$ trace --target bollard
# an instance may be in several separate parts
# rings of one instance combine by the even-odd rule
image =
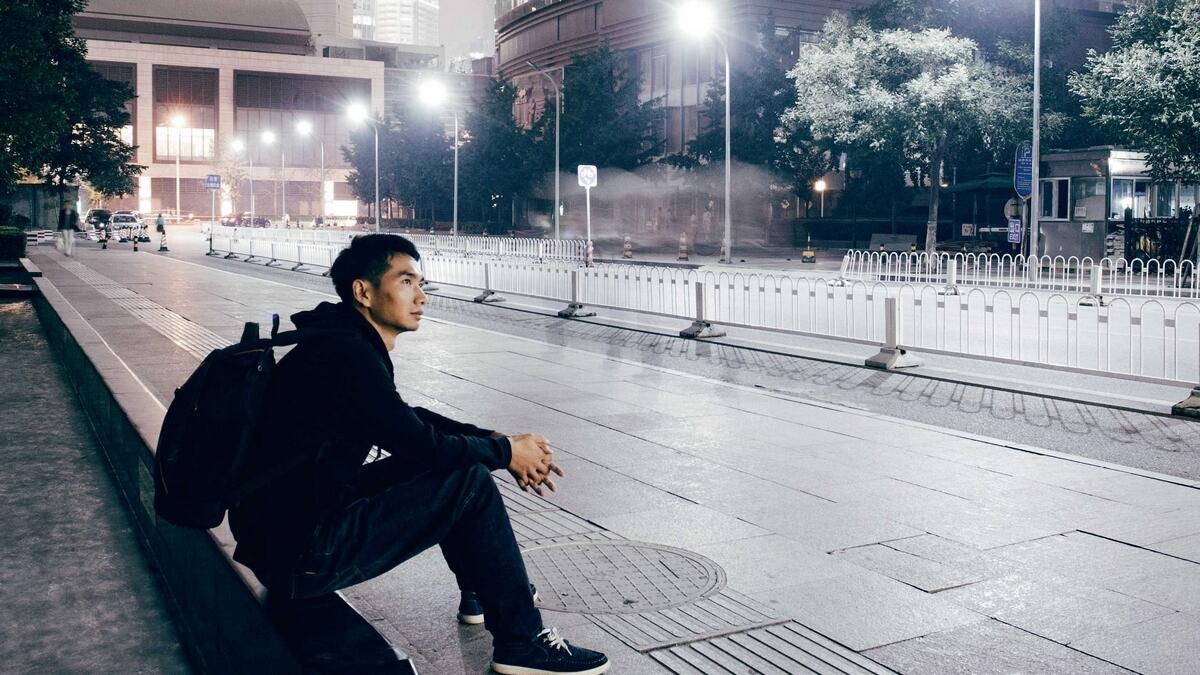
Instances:
[[[590,268],[594,266],[594,249],[593,242],[589,239],[586,244],[585,266]]]
[[[959,291],[957,281],[957,258],[950,258],[947,262],[947,269],[946,284],[938,292],[939,295],[959,295]]]
[[[816,255],[811,245],[811,234],[807,234],[807,238],[806,245],[802,251],[801,256],[801,263],[816,263]]]
[[[595,312],[583,310],[583,305],[580,300],[579,287],[580,289],[579,276],[580,272],[577,268],[570,272],[570,300],[567,308],[561,310],[556,314],[561,318],[567,319],[596,316]]]
[[[690,326],[680,332],[679,337],[697,339],[721,337],[727,335],[724,330],[713,325],[704,319],[704,300],[703,283],[697,279],[695,283],[696,301],[696,318]]]
[[[484,263],[484,288],[482,292],[472,300],[477,303],[487,303],[502,302],[506,299],[497,295],[491,288],[491,273],[492,263]]]
[[[879,353],[865,361],[865,365],[869,367],[887,370],[920,366],[923,362],[909,354],[899,346],[902,335],[902,328],[901,317],[897,298],[887,297],[884,301],[885,327],[884,342]]]
[[[633,259],[633,252],[631,239],[630,235],[626,235],[624,238],[623,250],[622,257],[626,259]]]
[[[687,237],[686,231],[681,233],[679,243],[679,248],[677,260],[682,261],[689,261]]]
[[[915,242],[910,245],[910,253],[913,254],[917,253],[917,246]],[[881,251],[882,249],[882,244],[881,246]]]
[[[166,243],[166,230],[164,226],[160,233],[160,245],[158,251],[161,252],[168,252],[169,250]]]
[[[135,235],[132,240],[133,244],[133,251],[136,252],[139,250],[139,243],[138,239]]]

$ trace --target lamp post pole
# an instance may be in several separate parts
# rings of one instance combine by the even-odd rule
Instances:
[[[725,149],[724,224],[725,228],[724,239],[724,245],[725,258],[719,262],[732,263],[731,206],[731,83],[732,77],[728,47],[718,34],[714,33],[715,38],[722,48],[724,56],[725,80]]]
[[[1030,203],[1031,211],[1030,215],[1031,221],[1029,251],[1031,258],[1038,255],[1038,240],[1040,232],[1039,218],[1040,214],[1040,102],[1040,93],[1041,13],[1041,0],[1034,0],[1035,15],[1034,20],[1034,75],[1032,147],[1032,191]]]
[[[379,176],[379,141],[378,126],[373,120],[371,123],[374,133],[374,179],[375,201],[375,232],[379,232],[381,220],[380,205]]]
[[[562,101],[561,91],[558,85],[548,73],[538,67],[531,61],[527,59],[526,63],[537,72],[549,81],[555,93],[555,176],[554,197],[553,218],[555,233],[555,239],[561,239],[560,222],[560,187],[561,183],[560,160],[560,140]],[[565,67],[558,68],[563,71],[565,81]]]
[[[452,227],[452,236],[457,236],[458,222],[458,195],[459,173],[459,115],[457,110],[453,111],[454,121],[454,128],[453,149],[454,153],[453,166],[453,204]]]
[[[290,225],[290,220],[287,216],[286,199],[286,184],[285,161],[285,153],[283,149],[283,144],[281,139],[280,165],[281,167],[280,181],[281,185],[281,211],[285,224]]]

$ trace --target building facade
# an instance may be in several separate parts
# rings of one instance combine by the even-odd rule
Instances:
[[[375,39],[384,42],[419,45],[441,45],[439,26],[440,14],[438,0],[375,0]]]
[[[260,0],[250,3],[233,0],[209,0],[204,3],[147,2],[133,3],[117,0],[94,0],[74,20],[77,34],[87,42],[89,63],[107,78],[129,83],[136,97],[130,101],[131,123],[121,132],[127,141],[137,146],[135,162],[145,167],[133,196],[103,200],[106,207],[209,217],[215,197],[205,186],[206,175],[222,175],[222,187],[214,203],[219,214],[250,212],[271,218],[354,217],[361,211],[347,184],[348,166],[339,150],[350,141],[351,125],[345,110],[353,102],[381,112],[384,98],[384,64],[378,61],[314,56],[312,35],[304,13],[294,0]],[[84,191],[84,208],[101,199]]]

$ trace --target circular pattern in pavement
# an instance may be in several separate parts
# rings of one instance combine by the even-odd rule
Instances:
[[[548,545],[525,550],[524,556],[531,581],[537,585],[543,609],[590,614],[623,614],[659,610],[686,604],[719,591],[725,584],[724,571],[712,561],[689,551],[654,544],[623,541],[591,541]]]

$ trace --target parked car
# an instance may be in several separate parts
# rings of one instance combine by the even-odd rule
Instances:
[[[84,218],[84,222],[91,226],[99,228],[107,224],[110,220],[113,214],[110,210],[99,208],[92,208],[87,211]]]

